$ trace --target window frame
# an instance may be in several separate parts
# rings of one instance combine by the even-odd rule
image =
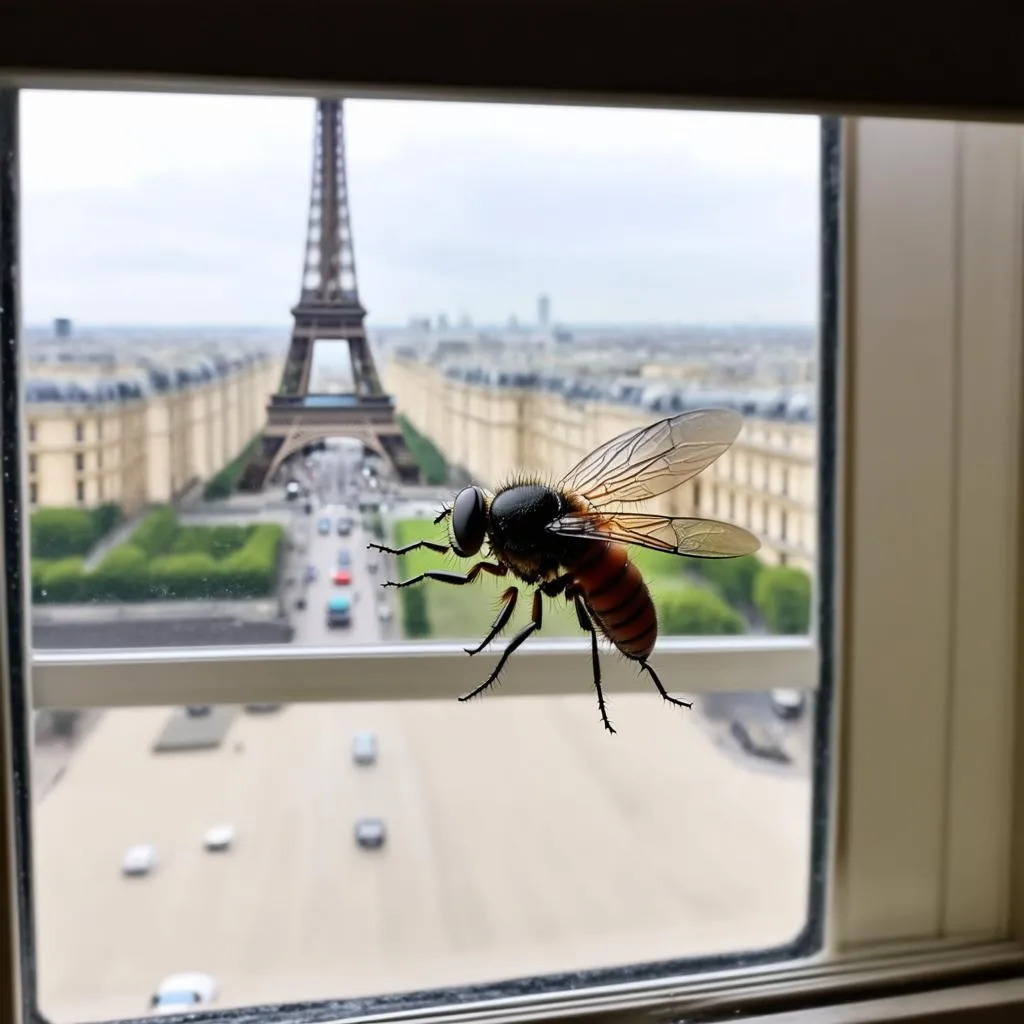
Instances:
[[[873,119],[844,123],[841,280],[822,297],[833,308],[846,344],[835,396],[837,417],[820,417],[845,428],[846,444],[838,451],[838,429],[831,440],[841,471],[838,506],[842,561],[836,583],[818,598],[835,604],[837,634],[818,638],[842,678],[838,714],[817,737],[835,756],[835,816],[830,825],[830,890],[835,912],[828,925],[831,962],[664,980],[624,993],[575,993],[561,1012],[594,1012],[624,1003],[662,1014],[674,1005],[691,1009],[715,994],[740,1007],[743,989],[798,997],[815,971],[822,993],[849,992],[859,971],[875,985],[915,976],[933,984],[985,970],[1018,971],[1022,962],[1016,922],[999,902],[1006,895],[1020,901],[1009,819],[1019,824],[1012,710],[1019,687],[1017,644],[1007,623],[1017,609],[1018,544],[995,543],[1020,524],[1019,472],[999,475],[964,458],[981,436],[1006,457],[1020,455],[1020,297],[1022,274],[1004,273],[996,285],[983,276],[993,233],[1006,266],[1020,270],[1019,217],[1006,218],[1006,201],[1019,214],[1020,136],[990,125],[909,125]],[[912,509],[940,506],[955,562],[930,598],[929,611],[946,602],[953,638],[945,651],[934,651],[935,619],[918,607],[911,612],[913,631],[901,635],[901,663],[894,668],[877,652],[890,634],[891,594],[882,602],[864,581],[884,579],[885,556],[902,555],[904,567],[927,571],[931,553],[918,537],[909,554],[886,535],[886,505],[902,501]],[[938,163],[941,189],[903,180],[899,195],[912,209],[894,209],[890,184],[880,185],[880,171],[893,172],[892,153],[913,154],[893,133],[902,129],[915,134],[914,152],[929,159],[926,181]],[[884,259],[896,225],[914,224],[915,294],[900,296],[901,274],[886,282],[871,264],[907,267]],[[911,899],[893,907],[890,881],[911,879],[921,838],[927,835],[945,853],[928,886],[912,886]],[[0,702],[3,744],[11,744],[10,720],[30,713],[12,682],[26,667],[7,643],[2,683],[13,703]],[[13,789],[26,783],[7,774],[4,781],[7,879],[12,878],[11,843],[28,849],[28,822],[11,814]],[[16,294],[0,292],[0,378],[11,380]],[[894,438],[907,466],[909,450],[930,459],[925,483],[892,477],[885,464]],[[905,734],[930,747],[934,778],[921,771],[899,781]],[[922,725],[916,706],[885,704],[894,682],[912,688],[924,704],[941,688],[946,700]],[[979,350],[962,345],[966,325],[983,323],[994,303],[980,301],[994,287],[1006,323],[990,328]],[[981,624],[970,614],[993,579],[1007,598],[1005,617]],[[25,565],[7,566],[6,612],[17,636],[24,634],[24,616],[9,595],[19,593]],[[963,542],[994,521],[1002,528],[983,551],[983,579]],[[929,399],[921,423],[902,423],[903,395],[924,385]],[[971,423],[959,410],[995,392],[1000,398],[983,423]],[[4,439],[5,487],[20,485],[19,453]],[[950,230],[941,254],[927,228],[943,210]],[[939,811],[928,798],[929,821],[912,812],[914,795],[941,793]],[[935,323],[946,324],[940,358],[922,365],[920,356],[932,357]],[[21,531],[17,510],[4,503],[5,539]],[[552,1015],[555,1001],[537,998],[519,1006]],[[878,777],[901,782],[900,800],[878,786]],[[13,253],[9,228],[0,228],[0,257]],[[984,865],[961,844],[966,835],[985,851]],[[939,308],[951,283],[958,296],[956,308]],[[995,503],[970,502],[981,488]],[[900,338],[883,329],[892,322],[902,325]],[[0,170],[12,170],[0,144]],[[874,372],[886,357],[888,377]],[[981,686],[970,665],[984,668]],[[485,1010],[462,1006],[463,1016]],[[894,821],[912,840],[896,835]],[[999,742],[988,740],[994,722]]]

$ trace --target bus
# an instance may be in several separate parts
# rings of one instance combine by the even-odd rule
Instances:
[[[348,626],[351,622],[351,600],[345,596],[336,596],[331,598],[327,605],[326,624],[329,629],[338,626]]]

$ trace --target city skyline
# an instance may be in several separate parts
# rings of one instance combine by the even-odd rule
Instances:
[[[817,305],[818,125],[811,117],[349,100],[346,104],[349,177],[360,291],[374,324],[405,325],[413,315],[502,324],[513,314],[529,324],[538,294],[550,294],[557,323],[812,323]],[[297,296],[306,226],[314,103],[306,99],[30,92],[23,96],[24,284],[26,322],[40,325],[63,315],[80,324],[172,326],[283,325]]]

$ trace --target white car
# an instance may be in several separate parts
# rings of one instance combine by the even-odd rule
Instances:
[[[150,1004],[152,1011],[158,1015],[164,1015],[184,1013],[198,1008],[213,1001],[217,993],[216,983],[211,976],[200,972],[184,972],[166,977],[160,984],[155,994],[151,997]]]
[[[800,718],[805,710],[806,702],[806,695],[802,690],[791,688],[779,688],[771,691],[770,698],[773,712],[780,718],[786,720],[794,720]]]
[[[124,855],[122,863],[122,873],[127,876],[143,876],[149,874],[155,866],[156,860],[156,854],[155,847],[150,844],[137,844],[128,848]]]
[[[234,841],[235,831],[233,825],[225,823],[216,825],[207,830],[203,837],[203,844],[205,849],[212,852],[218,852],[228,850]]]
[[[385,602],[378,605],[378,616],[381,622],[389,622],[393,616],[393,612],[391,606]]]

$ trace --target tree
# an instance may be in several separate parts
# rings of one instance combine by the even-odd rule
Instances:
[[[401,592],[403,624],[404,633],[407,638],[416,638],[429,637],[432,632],[425,595],[421,589],[409,588]]]
[[[756,581],[754,596],[755,603],[769,628],[775,633],[792,635],[808,633],[810,623],[812,586],[810,575],[798,568],[778,566],[764,569]]]
[[[715,558],[693,559],[688,564],[693,572],[713,585],[727,602],[733,605],[749,605],[753,603],[755,582],[765,566],[756,556],[750,555],[736,558],[719,559]]]

